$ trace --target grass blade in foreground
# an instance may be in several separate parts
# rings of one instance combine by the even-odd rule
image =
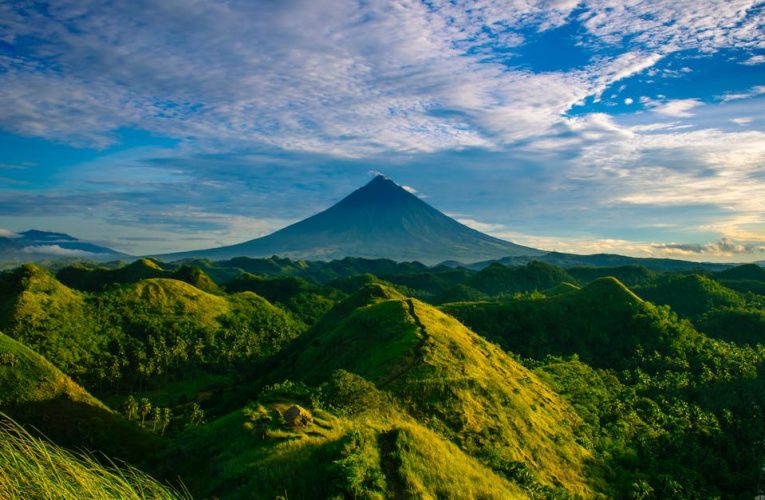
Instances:
[[[42,439],[33,436],[5,415],[0,412],[0,498],[77,499],[81,498],[104,499],[168,499],[187,498],[188,494],[180,493],[167,486],[161,484],[142,472],[126,465],[120,468],[106,467],[90,456],[82,454],[74,454]]]

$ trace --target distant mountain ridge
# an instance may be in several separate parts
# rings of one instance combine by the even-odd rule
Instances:
[[[382,175],[378,175],[370,182],[326,210],[266,236],[235,245],[159,256],[166,260],[197,258],[227,259],[240,256],[255,257],[278,256],[303,259],[330,260],[346,257],[385,258],[401,261],[419,261],[430,265],[447,260],[473,262],[510,256],[539,256],[546,252],[492,237],[469,227],[444,214]]]
[[[109,248],[85,241],[83,241],[64,233],[52,232],[31,229],[11,236],[0,236],[0,261],[17,261],[21,262],[38,261],[49,259],[74,258],[94,260],[109,260],[124,257],[128,255]]]

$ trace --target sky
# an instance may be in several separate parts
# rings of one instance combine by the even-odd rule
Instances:
[[[0,235],[32,228],[64,232],[135,255],[213,247],[253,239],[322,210],[382,172],[439,209],[476,229],[522,244],[550,250],[738,262],[765,260],[765,2],[745,0],[583,0],[507,1],[413,0],[179,0],[115,2],[60,0],[51,3],[15,0],[0,3]]]

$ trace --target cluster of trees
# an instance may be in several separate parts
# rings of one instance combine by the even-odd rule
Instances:
[[[136,399],[131,393],[124,402],[123,409],[124,415],[127,420],[137,422],[142,429],[148,429],[163,436],[173,421],[174,416],[171,408],[152,404],[149,398],[143,397]],[[187,412],[174,418],[179,425],[185,427],[197,427],[205,423],[205,412],[198,403],[194,402],[188,405]],[[150,422],[151,426],[147,426]]]

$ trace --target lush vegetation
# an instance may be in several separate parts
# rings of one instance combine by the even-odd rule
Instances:
[[[26,427],[27,432],[5,420],[0,431],[0,497],[174,498],[180,494],[145,475],[175,484],[179,477],[192,496],[204,498],[401,498],[536,498],[597,497],[648,498],[751,497],[759,493],[765,445],[765,270],[753,265],[713,272],[702,270],[658,271],[635,265],[557,267],[548,263],[493,264],[476,269],[357,259],[320,263],[276,258],[167,263],[151,260],[102,266],[74,265],[53,272],[30,264],[0,273],[0,384],[0,409]],[[117,468],[111,459],[126,460]]]

